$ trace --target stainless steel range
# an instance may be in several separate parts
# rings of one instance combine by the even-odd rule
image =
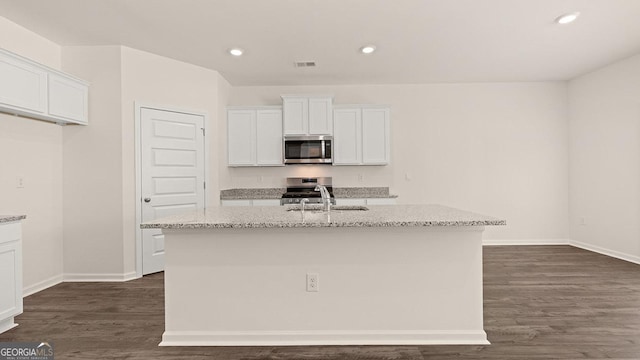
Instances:
[[[332,178],[330,177],[306,178],[296,177],[287,178],[287,191],[282,196],[281,201],[281,205],[290,204],[299,204],[302,199],[308,199],[310,204],[322,204],[322,196],[320,191],[315,191],[316,186],[319,185],[326,187],[329,193],[332,204],[335,204],[335,198],[333,194],[332,183]]]

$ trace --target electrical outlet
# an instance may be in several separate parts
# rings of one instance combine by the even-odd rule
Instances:
[[[307,283],[307,284],[306,288],[307,292],[318,292],[319,290],[319,275],[316,273],[307,273],[306,277]]]
[[[364,178],[363,174],[358,174],[358,180],[359,182],[363,182]]]
[[[586,218],[584,217],[580,217],[579,222],[579,224],[584,226],[585,225],[587,224]]]
[[[18,176],[16,182],[16,187],[19,188],[24,188],[24,177],[20,176]]]

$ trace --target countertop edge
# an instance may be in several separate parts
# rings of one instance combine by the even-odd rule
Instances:
[[[473,226],[499,226],[506,225],[506,220],[488,220],[472,221],[430,221],[386,222],[382,221],[372,222],[335,222],[327,223],[315,222],[303,223],[299,222],[293,223],[262,223],[258,222],[252,223],[207,223],[185,224],[142,224],[141,229],[235,229],[296,228],[312,228],[316,227],[320,228],[331,227],[430,227],[450,227]]]
[[[0,224],[5,223],[17,221],[26,219],[26,215],[0,215]]]

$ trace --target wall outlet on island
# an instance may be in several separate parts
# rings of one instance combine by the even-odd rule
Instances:
[[[364,178],[364,175],[362,174],[358,174],[358,180],[359,182],[363,182]]]
[[[319,290],[319,275],[316,273],[307,273],[306,277],[307,283],[307,284],[306,288],[307,292],[318,292]]]

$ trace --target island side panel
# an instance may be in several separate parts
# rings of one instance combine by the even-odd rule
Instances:
[[[161,345],[224,345],[413,344],[487,344],[486,335],[483,329],[482,282],[482,227],[345,227],[341,228],[292,228],[165,230],[166,252],[165,286],[166,328]],[[319,274],[319,292],[306,292],[306,273]]]

